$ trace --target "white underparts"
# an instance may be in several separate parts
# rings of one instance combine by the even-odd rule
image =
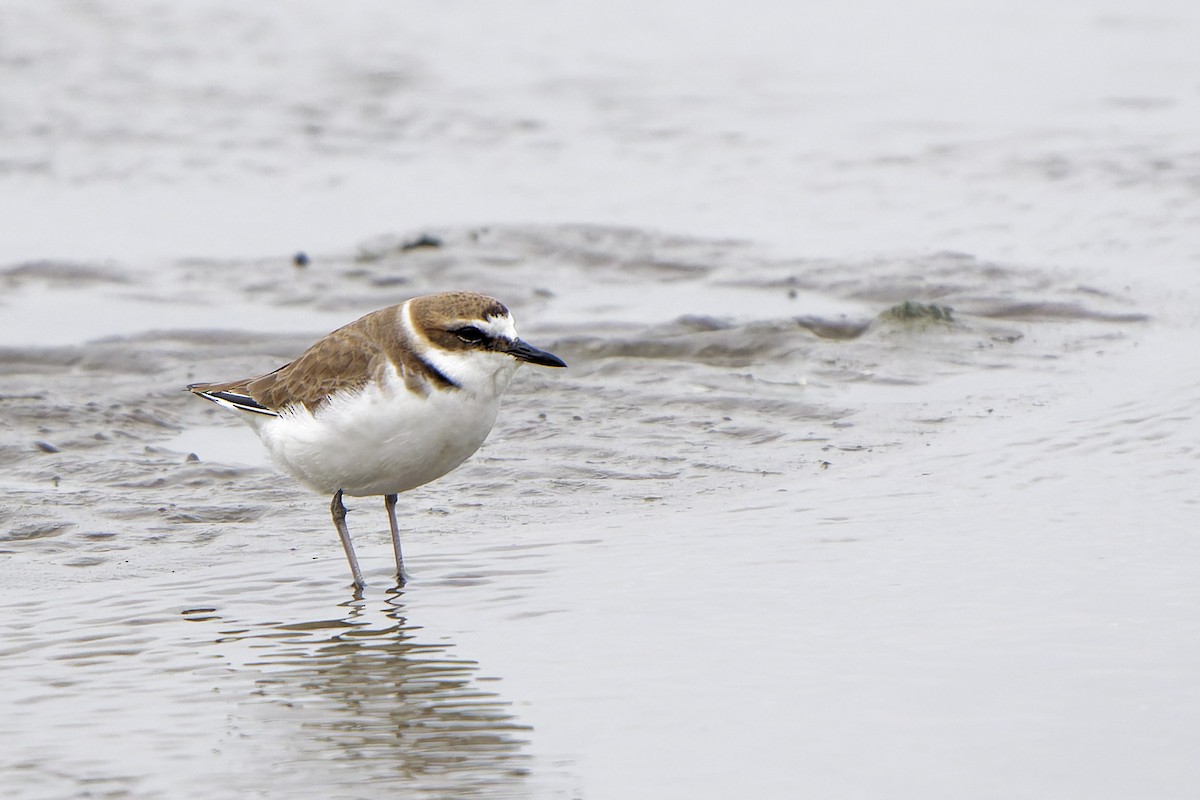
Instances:
[[[360,391],[336,393],[314,413],[302,406],[290,406],[274,419],[257,415],[250,420],[278,466],[315,490],[330,494],[340,489],[352,496],[400,493],[433,480],[457,467],[478,449],[493,428],[502,395],[520,363],[509,355],[488,351],[447,352],[427,345],[419,355],[461,387],[435,387],[426,394],[411,391],[393,367],[380,383],[372,383]]]

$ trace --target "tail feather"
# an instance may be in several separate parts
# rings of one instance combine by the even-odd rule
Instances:
[[[186,388],[195,394],[230,410],[272,416],[279,416],[278,412],[267,407],[260,403],[246,392],[232,389],[224,388],[219,384],[191,384]]]

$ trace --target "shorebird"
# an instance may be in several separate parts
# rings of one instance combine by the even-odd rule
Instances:
[[[459,466],[479,448],[493,428],[501,398],[522,361],[550,367],[566,367],[564,360],[519,339],[510,311],[496,299],[472,292],[449,292],[414,298],[369,314],[321,338],[295,360],[263,376],[225,382],[190,384],[189,391],[237,413],[254,428],[276,464],[309,488],[332,495],[331,514],[358,590],[365,586],[345,520],[344,496],[383,496],[389,520],[399,587],[407,582],[395,509],[398,494],[435,480]]]

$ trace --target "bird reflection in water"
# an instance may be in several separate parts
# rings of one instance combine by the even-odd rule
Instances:
[[[425,644],[416,640],[418,628],[406,622],[400,592],[395,592],[384,609],[373,609],[361,598],[340,604],[347,610],[342,618],[296,623],[266,623],[242,630],[226,630],[216,644],[251,648],[245,666],[261,672],[251,704],[266,704],[272,721],[297,723],[302,735],[289,735],[289,761],[308,766],[320,761],[335,773],[339,767],[352,770],[341,779],[326,772],[323,779],[404,789],[415,795],[482,797],[518,794],[527,774],[529,757],[524,753],[529,728],[516,723],[502,697],[479,686],[478,663],[455,657],[452,644]],[[288,772],[286,765],[274,764],[272,769]]]

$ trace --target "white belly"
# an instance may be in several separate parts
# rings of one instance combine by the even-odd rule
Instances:
[[[313,414],[302,408],[293,408],[276,418],[258,418],[257,431],[277,465],[313,489],[330,495],[340,489],[350,496],[398,494],[439,478],[462,463],[480,447],[493,427],[499,407],[499,395],[483,396],[461,391],[432,391],[427,397],[414,394],[401,387],[371,387],[363,392],[337,396]]]

